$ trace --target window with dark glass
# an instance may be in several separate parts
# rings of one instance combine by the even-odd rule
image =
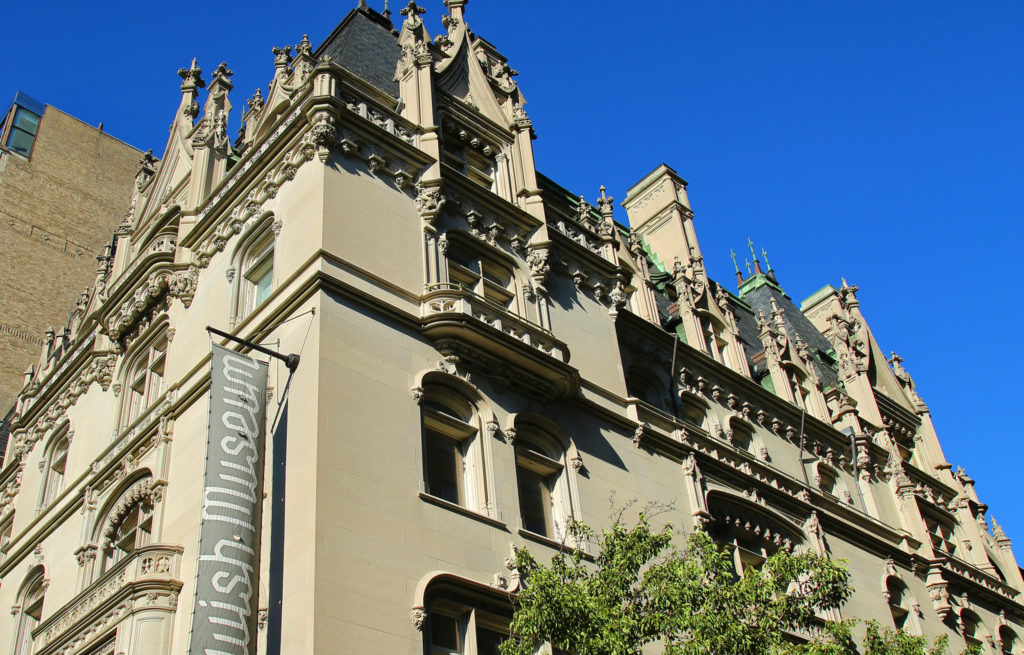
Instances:
[[[421,403],[423,424],[424,489],[427,494],[476,511],[480,510],[479,489],[474,480],[474,472],[479,465],[479,454],[473,456],[474,438],[477,430],[471,422],[474,416],[468,407],[463,407],[461,411],[455,409],[456,403],[452,406],[431,400],[425,400]]]
[[[427,477],[426,481],[427,493],[456,504],[462,505],[465,501],[465,495],[463,481],[463,459],[460,442],[428,428],[426,432],[426,463]]]
[[[16,107],[5,145],[9,149],[26,157],[30,156],[32,151],[39,124],[41,117],[23,107]]]
[[[553,497],[557,480],[563,469],[561,462],[550,457],[539,448],[527,442],[517,447],[516,451],[517,477],[521,523],[524,530],[552,538],[556,537]]]

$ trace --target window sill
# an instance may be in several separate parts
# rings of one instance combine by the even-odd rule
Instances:
[[[521,528],[517,532],[522,537],[560,551],[567,553],[572,553],[577,549],[567,543],[563,543],[547,536]],[[586,551],[586,547],[579,548],[585,560],[593,562],[595,557]]]
[[[502,521],[480,513],[444,499],[422,491],[417,494],[425,502],[441,507],[470,518],[503,530],[509,532],[507,525]]]

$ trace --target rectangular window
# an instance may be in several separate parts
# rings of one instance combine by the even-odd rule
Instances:
[[[22,107],[16,107],[5,145],[9,149],[26,157],[31,155],[35,137],[37,133],[40,116]]]
[[[499,655],[499,645],[507,639],[507,635],[489,629],[478,627],[476,632],[477,642],[477,655]]]
[[[550,537],[554,535],[552,516],[551,491],[551,485],[549,477],[520,465],[517,472],[522,525],[525,530]]]
[[[459,623],[457,619],[441,614],[434,613],[430,615],[432,655],[456,655],[462,653],[462,642]]]
[[[463,474],[463,458],[459,442],[428,429],[426,436],[426,478],[427,493],[456,504],[463,505],[465,500],[462,482]]]

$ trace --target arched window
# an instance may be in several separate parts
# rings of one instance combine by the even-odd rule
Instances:
[[[1015,633],[1008,626],[1002,625],[998,630],[1000,651],[1002,655],[1019,655],[1020,651],[1020,645]]]
[[[522,530],[554,539],[565,538],[567,528],[574,516],[569,480],[566,471],[566,449],[552,436],[532,425],[517,430],[515,439],[516,469],[521,523]]]
[[[427,396],[421,403],[423,424],[424,474],[426,493],[455,504],[475,510],[480,509],[474,472],[478,465],[478,454],[473,447],[478,428],[473,424],[474,413],[470,405],[461,399],[450,395],[443,396],[435,391],[428,389]]]
[[[272,288],[274,269],[274,242],[273,233],[267,229],[267,233],[260,237],[245,249],[240,259],[240,271],[239,300],[237,316],[239,320],[247,316],[264,302],[270,294]]]
[[[44,453],[42,493],[40,499],[40,507],[48,507],[63,490],[67,458],[69,447],[68,431],[65,427],[51,443]]]
[[[965,643],[968,650],[978,648],[981,652],[985,652],[986,637],[988,636],[984,631],[980,617],[971,610],[965,609],[960,612],[960,617],[962,625],[962,632]]]
[[[102,561],[100,573],[105,572],[134,551],[150,544],[153,530],[153,502],[151,490],[151,478],[145,477],[133,484],[110,510],[103,522],[102,543]]]
[[[431,584],[426,594],[426,618],[423,629],[429,655],[498,655],[500,644],[508,638],[511,607],[507,600],[493,591],[462,584],[455,580],[443,580]]]
[[[712,516],[711,533],[716,540],[730,547],[733,552],[736,574],[741,577],[749,570],[759,570],[769,557],[780,550],[791,551],[802,542],[797,531],[772,516],[766,511],[723,495],[715,494],[709,498],[709,512]]]
[[[166,334],[162,332],[130,360],[124,383],[124,394],[122,416],[122,426],[130,426],[162,395],[165,370],[165,359],[168,341]]]
[[[886,579],[886,590],[888,606],[896,629],[912,634],[920,634],[920,630],[913,615],[913,604],[909,590],[906,585],[899,578],[891,576]]]
[[[15,638],[13,655],[30,655],[33,647],[32,632],[38,625],[41,619],[44,599],[45,585],[43,568],[39,567],[28,577],[19,596],[18,610],[15,616]]]

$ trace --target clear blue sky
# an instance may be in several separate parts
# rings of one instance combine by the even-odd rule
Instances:
[[[748,236],[766,248],[784,288],[797,302],[842,276],[859,285],[863,311],[883,348],[902,355],[932,413],[949,462],[965,467],[1024,559],[1024,510],[1020,499],[1023,453],[1020,378],[1024,357],[1024,311],[1018,287],[1024,241],[1020,219],[1024,205],[1024,3],[1018,2],[661,2],[503,2],[472,0],[467,8],[468,25],[511,59],[536,127],[537,166],[548,176],[593,201],[601,183],[621,202],[627,188],[662,161],[686,178],[709,273],[725,283],[732,277],[729,249],[742,253]],[[271,47],[297,43],[304,32],[318,45],[350,9],[345,3],[257,3],[229,1],[192,6],[143,3],[14,3],[5,9],[5,33],[22,35],[17,54],[0,75],[0,93],[11,97],[18,88],[142,148],[161,152],[179,98],[177,70],[196,56],[207,73],[224,59],[235,72],[233,136],[244,100],[273,76]],[[430,32],[442,33],[440,0],[424,0]]]

